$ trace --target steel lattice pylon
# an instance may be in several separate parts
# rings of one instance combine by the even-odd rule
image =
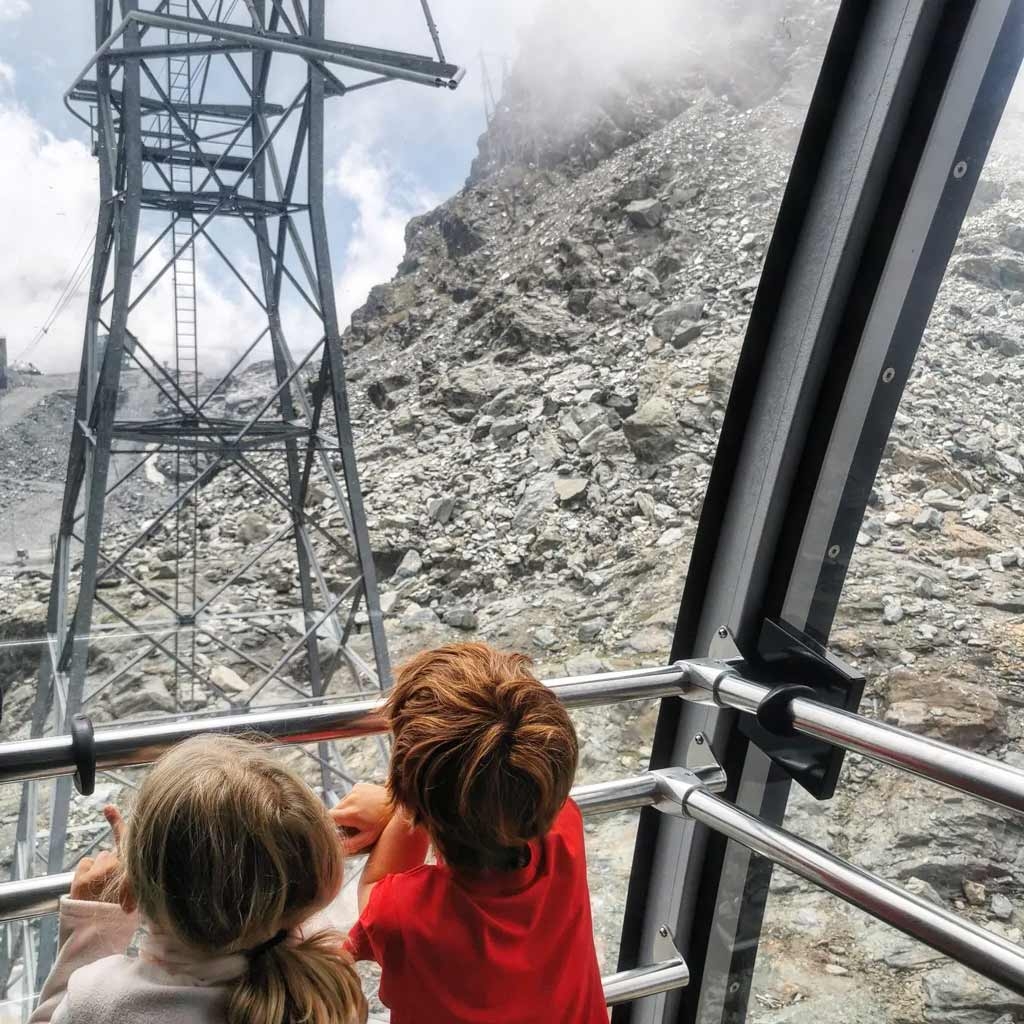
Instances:
[[[166,670],[176,713],[195,713],[197,687],[204,699],[241,708],[284,687],[301,701],[321,697],[333,667],[346,666],[359,690],[387,685],[391,672],[354,452],[324,207],[324,100],[395,79],[454,89],[463,72],[445,59],[426,0],[419,0],[436,56],[428,57],[326,40],[324,0],[120,0],[121,21],[115,21],[114,0],[95,0],[96,53],[65,96],[71,110],[91,127],[101,196],[71,445],[32,733],[67,732],[74,716],[135,672]],[[234,565],[204,563],[203,497],[225,477],[256,494],[285,521]],[[204,256],[256,306],[262,327],[226,373],[204,377],[200,304]],[[65,871],[71,784],[63,778],[52,785],[46,855],[38,847],[39,782],[23,786],[12,877]],[[125,539],[105,518],[110,494],[159,459],[169,466],[174,498],[153,518],[133,524]],[[16,960],[23,980],[41,981],[52,962],[57,922],[48,918],[39,929],[37,957],[30,927],[5,930],[0,943],[0,981],[7,992]],[[297,598],[287,608],[249,608],[231,596],[261,562],[286,550]],[[274,383],[244,416],[221,405],[238,372],[262,345],[270,349]],[[228,628],[251,620],[272,636],[265,621],[278,613],[301,623],[267,660],[236,642]],[[124,419],[117,409],[123,371],[132,368],[160,397],[159,415]],[[137,323],[142,303],[170,301],[173,336],[155,343]],[[247,690],[229,693],[214,680],[214,660],[197,648],[226,653],[248,671]],[[321,743],[318,758],[325,797],[350,782],[333,744]],[[136,566],[160,537],[169,551],[162,572],[174,586],[159,586]],[[359,614],[366,616],[375,670],[351,643]],[[97,659],[96,647],[113,627],[130,639],[112,655]],[[329,517],[307,507],[312,481],[326,490]],[[285,103],[268,100],[280,64]],[[296,345],[297,306],[309,327]]]

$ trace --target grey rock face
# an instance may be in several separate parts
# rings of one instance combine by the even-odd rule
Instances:
[[[899,670],[893,674],[888,691],[889,704],[885,717],[886,721],[913,732],[925,733],[969,749],[976,749],[1001,742],[1006,738],[1006,716],[996,693],[979,681],[957,678],[952,673],[939,675],[909,670]]]
[[[925,1003],[925,1019],[931,1024],[991,1024],[1005,1013],[1014,1021],[1024,1012],[1024,997],[1017,996],[969,971],[957,963],[927,971],[923,980]]]

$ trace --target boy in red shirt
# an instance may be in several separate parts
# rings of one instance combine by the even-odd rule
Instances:
[[[391,1010],[391,1024],[604,1024],[608,1022],[593,938],[581,815],[568,796],[579,756],[576,735],[563,705],[528,671],[529,659],[471,642],[420,653],[400,667],[385,709],[395,739],[387,788],[359,785],[332,811],[337,824],[354,831],[352,851],[376,844],[363,873],[359,893],[360,919],[348,936],[355,958],[378,961],[382,969],[380,998]],[[423,864],[430,844],[436,849],[437,865]]]

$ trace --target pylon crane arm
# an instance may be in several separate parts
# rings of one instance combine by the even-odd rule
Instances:
[[[65,94],[71,100],[94,65],[102,58],[117,60],[121,52],[114,47],[131,23],[197,36],[204,36],[230,43],[240,43],[253,48],[296,55],[314,63],[335,64],[370,73],[440,88],[456,88],[466,73],[464,68],[426,56],[347,43],[315,39],[311,36],[268,31],[239,25],[144,11],[131,11],[99,48]],[[159,57],[164,47],[146,47]]]

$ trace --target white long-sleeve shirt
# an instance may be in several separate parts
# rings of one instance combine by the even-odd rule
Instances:
[[[64,898],[60,902],[59,956],[44,986],[30,1024],[224,1024],[229,996],[235,980],[247,970],[247,958],[239,954],[217,957],[199,956],[150,925],[141,932],[137,956],[125,955],[141,925],[137,914],[125,914],[118,905]],[[335,925],[327,914],[319,914],[302,926],[301,931],[308,935]]]
[[[247,969],[243,955],[197,958],[155,930],[147,930],[140,942],[138,956],[124,955],[140,925],[137,914],[126,914],[116,904],[77,900],[65,897],[60,902],[59,956],[45,984],[29,1024],[224,1024],[231,983]]]

